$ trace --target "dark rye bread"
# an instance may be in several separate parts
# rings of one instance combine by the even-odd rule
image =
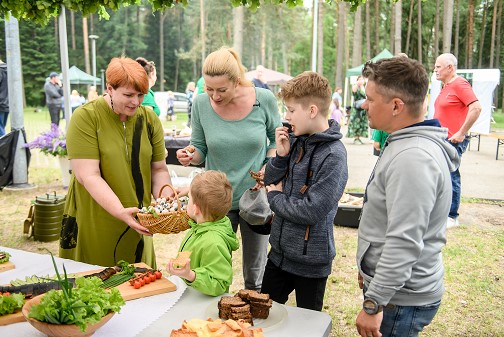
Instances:
[[[219,314],[219,318],[225,319],[229,319],[233,308],[239,308],[248,305],[238,297],[234,296],[224,296],[219,300],[218,304]]]
[[[252,317],[257,318],[264,319],[268,318],[270,310],[272,306],[272,300],[270,299],[266,302],[250,302],[251,312]]]
[[[269,294],[265,294],[256,292],[251,292],[253,293],[249,293],[248,296],[249,301],[254,302],[267,302],[271,299],[270,298]]]

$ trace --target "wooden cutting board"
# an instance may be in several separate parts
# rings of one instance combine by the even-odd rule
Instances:
[[[0,264],[0,272],[3,272],[8,270],[15,269],[15,265],[11,262],[10,261]]]
[[[123,297],[125,301],[166,293],[171,292],[176,290],[176,285],[164,277],[145,285],[138,289],[136,289],[127,282],[120,285],[117,288]],[[5,325],[22,322],[26,321],[20,310],[12,314],[0,316],[0,326]],[[97,270],[93,270],[85,272],[77,273],[77,275],[82,276],[101,271],[102,269]],[[149,268],[145,263],[136,263],[135,266],[140,267]]]

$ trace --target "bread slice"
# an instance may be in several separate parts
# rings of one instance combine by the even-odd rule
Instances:
[[[188,251],[180,251],[175,259],[172,259],[172,261],[174,268],[179,269],[180,269],[185,267],[192,252]]]
[[[249,293],[248,298],[251,302],[267,302],[271,299],[270,298],[269,294],[260,293],[256,292],[251,292],[253,293]]]

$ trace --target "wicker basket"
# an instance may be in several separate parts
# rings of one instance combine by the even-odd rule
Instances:
[[[153,214],[137,213],[139,223],[143,226],[148,229],[151,234],[159,233],[164,234],[175,234],[190,228],[188,222],[190,218],[185,210],[181,210],[181,203],[175,188],[170,184],[165,184],[160,190],[158,198],[161,198],[163,189],[168,186],[173,190],[178,206],[178,210],[163,214],[159,214],[155,217]]]

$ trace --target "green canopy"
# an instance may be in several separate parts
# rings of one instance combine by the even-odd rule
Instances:
[[[358,66],[353,68],[347,69],[346,73],[346,77],[355,76],[361,75],[363,70],[364,64],[362,64]],[[392,56],[394,55],[387,50],[388,49],[383,49],[380,53],[371,59],[371,61],[375,62],[381,59],[394,57]]]
[[[97,77],[95,77],[81,70],[74,65],[70,67],[68,73],[70,84],[81,84],[94,85],[95,82],[97,86],[100,85],[101,87],[101,79]]]

